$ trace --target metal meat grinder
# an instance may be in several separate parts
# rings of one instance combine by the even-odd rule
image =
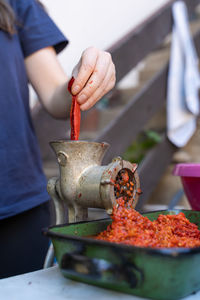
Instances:
[[[47,190],[54,202],[56,214],[56,223],[59,224],[66,222],[65,217],[65,208],[67,205],[68,211],[68,223],[86,220],[88,215],[88,208],[104,208],[109,215],[112,214],[113,207],[116,203],[116,199],[125,195],[134,199],[132,206],[135,207],[138,197],[138,192],[140,188],[139,177],[137,171],[137,164],[133,164],[118,157],[113,159],[111,163],[103,167],[101,163],[105,153],[109,146],[107,143],[103,143],[80,141],[56,141],[50,143],[56,155],[59,164],[60,172],[60,178],[51,178],[48,182]],[[123,174],[125,171],[128,175],[126,180],[122,180]]]
[[[105,143],[90,142],[84,141],[56,141],[50,143],[56,155],[60,170],[60,174],[59,178],[53,178],[48,181],[47,189],[49,194],[54,202],[56,219],[56,225],[66,223],[66,206],[68,209],[68,221],[69,223],[87,220],[88,214],[88,208],[101,208],[105,209],[108,215],[112,214],[113,206],[117,204],[117,199],[123,196],[124,199],[132,199],[131,207],[135,207],[140,191],[140,186],[139,177],[137,171],[137,165],[124,160],[120,157],[114,158],[110,164],[102,166],[101,163],[109,144]],[[51,266],[53,264],[54,254],[53,247],[51,243],[44,264],[44,268]]]

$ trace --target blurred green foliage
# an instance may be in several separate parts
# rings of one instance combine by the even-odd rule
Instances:
[[[139,164],[144,158],[147,152],[151,149],[157,144],[161,141],[161,135],[155,131],[151,130],[147,130],[139,134],[134,142],[130,145],[122,156],[123,159],[129,161],[133,163],[137,163]]]

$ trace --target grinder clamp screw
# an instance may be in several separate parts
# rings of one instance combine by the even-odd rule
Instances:
[[[61,166],[66,166],[68,157],[67,156],[64,152],[60,151],[58,154],[57,158],[58,162]]]

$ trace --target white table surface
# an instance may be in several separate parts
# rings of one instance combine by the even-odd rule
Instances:
[[[34,272],[29,273],[0,280],[0,299],[5,300],[73,300],[119,300],[140,300],[145,299],[138,297],[134,296],[120,293],[77,282],[64,278],[57,267],[51,267],[51,268]],[[200,291],[195,294],[188,297],[184,298],[184,300],[200,300]]]

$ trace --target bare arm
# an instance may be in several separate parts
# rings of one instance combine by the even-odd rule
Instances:
[[[27,57],[25,60],[26,67],[29,80],[36,92],[38,96],[45,108],[53,117],[57,118],[61,118],[65,117],[69,115],[70,105],[70,97],[67,91],[67,82],[68,78],[61,67],[56,57],[55,51],[53,47],[49,47],[38,51]]]
[[[68,79],[57,59],[55,51],[53,47],[49,47],[40,50],[27,57],[25,60],[26,67],[29,80],[47,111],[55,118],[64,118],[69,116],[71,101],[71,97],[67,90]],[[108,92],[115,85],[115,69],[110,54],[106,52],[95,49],[97,48],[90,47],[83,52],[79,62],[75,68],[78,74],[73,84],[72,89],[73,94],[77,96],[78,101],[82,110],[86,110],[90,108]]]

